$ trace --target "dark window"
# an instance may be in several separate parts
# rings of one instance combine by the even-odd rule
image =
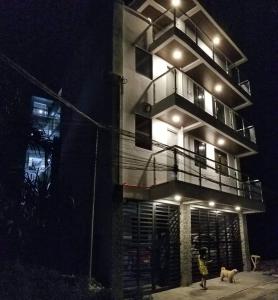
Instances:
[[[216,160],[215,166],[216,172],[219,173],[224,174],[222,175],[228,176],[228,165],[227,154],[226,154],[219,150],[215,149],[215,162]]]
[[[152,56],[151,54],[139,48],[136,48],[135,58],[136,64],[136,72],[141,74],[151,79],[152,79],[153,75],[153,71]]]
[[[206,144],[197,140],[194,140],[194,145],[195,153],[195,165],[202,168],[206,169]]]
[[[205,110],[205,98],[204,89],[199,86],[195,84],[194,85],[194,104],[199,107],[203,110]]]
[[[135,145],[142,148],[150,150],[152,150],[152,120],[139,115],[136,115],[135,118]]]
[[[214,98],[213,97],[214,107],[213,105],[214,111],[214,117],[220,121],[225,124],[225,108],[223,104],[218,101]]]

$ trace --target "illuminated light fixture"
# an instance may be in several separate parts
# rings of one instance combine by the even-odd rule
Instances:
[[[180,60],[182,57],[182,52],[179,50],[177,49],[173,51],[172,57],[176,60]]]
[[[180,201],[182,198],[182,196],[180,195],[175,195],[174,198],[175,201]]]
[[[175,123],[179,123],[181,120],[181,119],[179,115],[175,115],[172,117],[172,121]]]
[[[39,114],[43,114],[43,110],[39,110],[39,112],[38,110]]]
[[[209,205],[210,207],[214,207],[215,206],[215,202],[213,201],[209,201]]]
[[[203,95],[199,95],[198,98],[199,99],[203,99]]]
[[[235,209],[236,211],[240,211],[241,209],[241,207],[240,206],[236,206]]]
[[[219,45],[221,40],[219,36],[215,36],[213,39],[213,44],[215,45]]]
[[[152,23],[152,19],[148,17],[149,18],[147,18],[150,23]]]
[[[218,139],[217,143],[219,143],[217,144],[221,146],[225,144],[225,140],[221,138],[219,139]]]
[[[172,4],[173,7],[177,7],[180,6],[181,2],[180,0],[172,0],[171,4]]]
[[[219,93],[222,92],[223,88],[224,87],[220,84],[217,84],[214,89],[215,91],[215,92]]]
[[[200,145],[199,148],[199,150],[205,150],[205,146],[204,145]]]

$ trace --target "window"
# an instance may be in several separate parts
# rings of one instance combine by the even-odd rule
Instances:
[[[225,108],[223,104],[218,101],[214,98],[213,97],[214,107],[213,105],[214,111],[214,117],[220,121],[224,124],[225,124]]]
[[[136,48],[135,58],[136,66],[136,72],[141,74],[151,79],[152,79],[153,75],[153,71],[152,56],[151,54],[139,48]]]
[[[220,173],[226,176],[228,176],[228,165],[227,154],[226,154],[219,150],[215,149],[215,168],[217,173]]]
[[[199,86],[195,84],[194,85],[194,104],[203,110],[205,110],[205,98],[204,89]]]
[[[152,150],[152,120],[148,118],[138,115],[136,115],[135,118],[135,145],[142,148],[150,150]]]
[[[202,168],[206,169],[206,144],[197,140],[194,140],[194,149],[196,154],[195,155],[195,165]]]

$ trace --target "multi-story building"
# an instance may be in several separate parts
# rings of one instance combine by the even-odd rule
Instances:
[[[145,292],[153,292],[181,285],[186,285],[198,279],[197,258],[199,247],[207,247],[209,255],[213,262],[210,268],[211,276],[217,276],[221,266],[243,270],[250,270],[249,253],[246,220],[246,214],[264,211],[259,181],[251,179],[240,170],[240,158],[255,154],[257,150],[254,127],[241,117],[239,110],[252,104],[249,81],[240,81],[239,66],[248,60],[245,55],[209,14],[197,0],[174,0],[170,1],[154,0],[140,0],[134,2],[123,10],[123,75],[127,81],[124,90],[121,109],[121,129],[135,132],[135,140],[121,140],[121,161],[120,168],[124,202],[123,209],[124,218],[123,233],[124,248],[123,287],[126,297],[134,295],[139,290]]]
[[[245,175],[240,168],[240,159],[257,153],[255,128],[240,116],[240,110],[252,104],[249,82],[240,80],[239,66],[248,60],[244,54],[197,0],[137,0],[126,5],[121,1],[114,1],[114,6],[108,6],[109,1],[97,2],[94,7],[89,37],[84,40],[68,79],[63,87],[65,98],[73,100],[74,104],[106,126],[105,130],[100,129],[97,163],[96,196],[94,223],[93,272],[97,279],[112,287],[115,298],[137,299],[143,295],[183,285],[188,285],[199,279],[196,260],[200,247],[207,247],[209,256],[213,261],[210,267],[210,276],[217,276],[221,266],[243,270],[250,270],[249,252],[246,214],[264,212],[260,182]],[[86,122],[65,113],[68,126],[62,130],[61,174],[65,193],[71,191],[77,207],[86,211],[75,225],[81,227],[75,239],[76,252],[72,256],[80,266],[79,254],[83,259],[83,271],[87,268],[90,230],[92,191],[92,179],[94,175],[95,131]]]
[[[51,174],[51,167],[53,152],[54,144],[56,144],[57,140],[60,136],[60,106],[52,100],[47,99],[42,97],[33,96],[31,100],[32,110],[32,124],[33,132],[30,132],[33,136],[35,143],[29,145],[26,152],[25,171],[26,175],[30,180],[34,180],[42,174],[46,174],[49,178]]]

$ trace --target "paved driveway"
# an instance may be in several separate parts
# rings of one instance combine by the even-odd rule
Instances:
[[[153,300],[191,300],[189,299],[217,300],[223,299],[228,300],[241,300],[245,299],[249,300],[253,299],[272,300],[278,300],[278,278],[264,275],[259,272],[242,272],[236,275],[236,283],[232,284],[225,282],[220,282],[219,278],[208,280],[207,284],[208,290],[201,290],[199,283],[195,283],[188,287],[182,287],[159,293],[153,294]]]

